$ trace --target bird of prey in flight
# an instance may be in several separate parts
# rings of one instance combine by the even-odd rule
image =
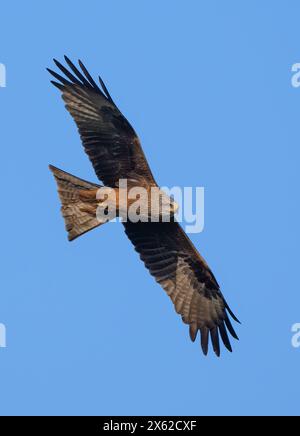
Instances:
[[[125,228],[125,232],[139,254],[149,272],[162,287],[173,302],[176,312],[181,315],[183,322],[189,325],[190,339],[195,342],[198,331],[203,354],[207,355],[210,339],[216,356],[220,356],[220,338],[228,350],[232,351],[228,333],[238,339],[228,315],[239,322],[230,309],[220,289],[216,279],[207,264],[176,220],[172,219],[167,222],[159,221],[133,222],[129,220],[122,222]],[[81,61],[77,67],[65,56],[66,66],[55,60],[55,64],[63,75],[49,69],[48,70],[56,80],[51,82],[60,90],[67,109],[73,118],[78,128],[82,143],[98,178],[105,186],[111,188],[118,199],[119,180],[126,179],[129,187],[141,186],[149,190],[153,187],[158,188],[144,154],[138,137],[133,128],[116,106],[101,78],[98,86]],[[55,167],[49,166],[56,180],[69,241],[102,224],[96,215],[96,210],[100,203],[97,197],[97,192],[101,186],[78,178]],[[171,215],[176,211],[176,204],[170,199],[169,207]],[[117,211],[121,206],[116,204]]]

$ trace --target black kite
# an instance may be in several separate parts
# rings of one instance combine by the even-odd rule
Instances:
[[[228,315],[238,322],[225,300],[213,274],[186,234],[174,219],[169,222],[124,222],[125,232],[151,274],[167,293],[174,304],[176,312],[181,315],[183,322],[189,325],[191,341],[195,341],[198,331],[200,331],[202,351],[206,356],[210,337],[216,355],[220,355],[219,335],[228,351],[232,351],[227,331],[237,339]],[[51,81],[61,92],[67,109],[77,125],[84,148],[93,166],[97,176],[106,186],[118,190],[119,179],[127,179],[130,186],[158,187],[143,152],[138,136],[132,127],[116,106],[101,78],[99,76],[100,87],[95,82],[83,64],[79,61],[80,70],[65,56],[68,69],[56,60],[53,60],[65,77],[49,69],[57,81]],[[80,179],[50,165],[58,185],[58,190],[62,204],[62,211],[66,224],[69,241],[100,225],[95,213],[97,205],[96,192],[100,186]]]

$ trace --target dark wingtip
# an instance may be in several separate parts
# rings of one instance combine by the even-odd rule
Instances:
[[[227,302],[224,299],[225,305],[225,307],[226,309],[234,320],[238,323],[241,324],[241,323],[238,318],[237,318],[233,312],[230,308]]]
[[[218,329],[219,328],[215,327],[211,329],[210,330],[210,335],[213,348],[214,351],[217,356],[220,357],[220,345]]]
[[[92,77],[83,63],[79,58],[78,61],[78,62],[81,69],[92,86],[95,90],[100,91],[99,87],[98,86]]]
[[[55,81],[51,80],[50,82],[56,87],[60,90],[63,91],[64,87],[63,85]]]
[[[69,82],[63,77],[62,76],[51,69],[49,68],[47,68],[47,70],[55,79],[59,81],[63,84],[65,85],[69,85],[71,83]]]
[[[100,76],[98,76],[99,82],[104,91],[106,95],[106,96],[111,103],[114,104],[114,102],[104,82]]]
[[[208,328],[204,327],[203,327],[201,328],[200,329],[200,341],[202,350],[204,355],[207,356],[208,352],[209,335],[209,331]]]
[[[231,335],[237,340],[239,340],[239,339],[233,327],[227,314],[226,315],[224,320],[227,328]]]
[[[221,337],[222,341],[224,345],[230,353],[231,351],[232,353],[232,349],[228,335],[223,321],[219,326],[219,330]]]
[[[197,326],[195,326],[192,324],[191,323],[189,330],[190,338],[192,342],[195,342],[197,336],[198,330]]]
[[[67,63],[71,62],[69,58],[65,55],[64,54],[64,58]]]
[[[239,324],[241,324],[241,322],[234,314],[228,306],[227,309],[229,313],[234,320],[235,321]]]
[[[67,55],[64,55],[64,59],[71,71],[70,71],[56,59],[52,58],[54,63],[59,69],[69,80],[69,81],[64,77],[49,68],[47,70],[54,78],[66,86],[73,85],[77,85],[84,86],[101,94],[105,98],[113,104],[114,103],[104,83],[100,77],[99,81],[102,87],[102,91],[94,80],[81,60],[79,58],[78,61],[79,67],[81,68],[82,72],[77,68]],[[52,82],[55,86],[62,90],[65,88],[59,88],[58,82]]]

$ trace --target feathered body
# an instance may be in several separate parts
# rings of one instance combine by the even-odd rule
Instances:
[[[220,336],[227,350],[232,351],[229,339],[228,332],[237,340],[237,336],[230,321],[229,316],[238,321],[230,309],[221,292],[213,273],[176,220],[172,218],[170,222],[124,222],[125,232],[137,251],[149,272],[167,293],[174,305],[176,312],[181,315],[183,322],[189,325],[190,337],[194,342],[199,331],[204,355],[208,352],[209,337],[216,355],[220,355]],[[66,107],[77,125],[84,148],[93,166],[98,179],[107,187],[118,190],[120,179],[126,179],[129,187],[144,187],[148,190],[157,185],[144,154],[138,137],[133,128],[117,108],[101,78],[99,78],[100,88],[90,75],[84,65],[79,61],[80,70],[65,56],[68,69],[56,60],[55,63],[65,77],[49,69],[56,80],[52,82],[61,92]],[[62,210],[70,240],[102,224],[96,219],[95,211],[99,204],[96,193],[100,186],[80,179],[51,166],[52,171],[56,179],[62,204]]]

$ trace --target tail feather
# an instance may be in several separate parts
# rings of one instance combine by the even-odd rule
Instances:
[[[102,186],[91,183],[76,177],[49,164],[49,168],[53,174],[57,183],[58,191],[62,206],[61,211],[64,219],[69,241],[72,241],[81,235],[98,226],[101,225],[96,216],[96,207],[97,209],[96,195],[90,195]]]

